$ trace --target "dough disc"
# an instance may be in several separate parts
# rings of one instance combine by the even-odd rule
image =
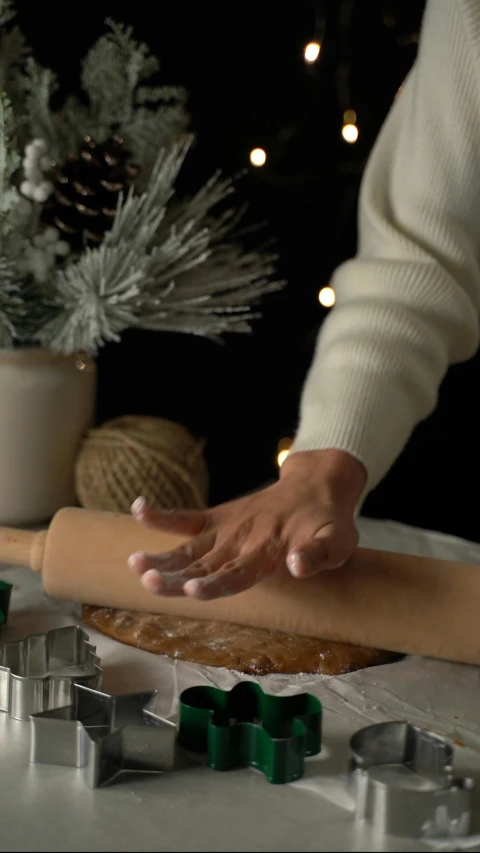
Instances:
[[[213,621],[202,621],[169,615],[155,615],[84,605],[83,610],[83,620],[92,628],[118,641],[152,653],[209,666],[223,667],[250,675],[309,673],[336,675],[397,660],[399,656],[389,652],[260,629]]]

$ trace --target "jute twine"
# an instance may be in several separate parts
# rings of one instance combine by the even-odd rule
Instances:
[[[206,506],[208,490],[208,474],[203,454],[203,442],[193,438],[186,428],[170,421],[146,416],[125,416],[108,421],[99,428],[89,431],[84,440],[77,457],[75,474],[77,498],[84,508],[128,513],[132,503],[141,494],[153,507],[166,509],[185,508],[202,508]]]

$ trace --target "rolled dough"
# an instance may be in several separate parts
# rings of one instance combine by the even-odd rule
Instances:
[[[216,667],[223,667],[251,675],[310,673],[337,675],[397,660],[399,656],[388,652],[307,637],[213,621],[203,621],[171,615],[158,615],[90,606],[83,606],[83,619],[92,628],[118,641],[156,654]]]

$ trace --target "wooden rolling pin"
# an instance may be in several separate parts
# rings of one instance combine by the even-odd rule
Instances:
[[[295,580],[286,571],[242,594],[209,602],[201,602],[185,598],[173,599],[151,596],[127,566],[127,558],[133,551],[164,552],[181,543],[183,538],[144,528],[128,516],[69,508],[57,513],[47,531],[36,533],[0,528],[0,562],[12,565],[25,565],[42,574],[44,590],[54,598],[101,606],[216,620],[373,647],[403,653],[409,653],[480,665],[480,566],[359,549],[342,570],[326,572],[307,580]]]

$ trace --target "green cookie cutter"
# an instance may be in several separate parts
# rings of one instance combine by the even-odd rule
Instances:
[[[12,589],[12,585],[6,582],[0,580],[0,630],[7,623],[8,617],[11,594]]]
[[[183,691],[180,697],[180,723],[178,739],[180,746],[189,751],[206,753],[208,766],[213,770],[222,771],[248,766],[261,770],[270,783],[279,784],[295,781],[304,774],[304,757],[318,754],[321,749],[322,706],[317,698],[307,693],[283,697],[268,695],[255,682],[241,682],[228,691],[206,686],[191,687]]]

